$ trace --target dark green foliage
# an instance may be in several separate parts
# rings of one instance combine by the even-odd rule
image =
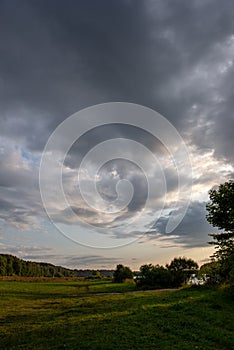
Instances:
[[[208,212],[207,217],[208,222],[220,229],[224,229],[227,233],[229,231],[234,233],[234,181],[231,180],[220,185],[218,189],[211,189],[209,192],[210,201],[206,207]]]
[[[145,264],[147,265],[142,265],[140,268],[140,272],[137,277],[136,280],[137,285],[141,287],[148,288],[168,288],[173,286],[172,281],[172,275],[169,270],[159,265]]]
[[[121,264],[118,264],[115,271],[114,272],[113,276],[114,282],[119,283],[125,282],[123,281],[127,279],[132,279],[133,277],[133,273],[130,268]]]
[[[213,257],[221,261],[223,261],[231,255],[234,251],[234,232],[222,232],[224,233],[216,234],[210,234],[211,237],[213,237],[213,241],[208,243],[215,245],[216,251]]]
[[[232,181],[221,184],[217,190],[210,190],[209,194],[210,196],[210,201],[207,205],[207,210],[208,212],[207,219],[212,225],[224,230],[224,232],[219,234],[212,234],[209,236],[213,237],[213,241],[209,243],[216,245],[216,251],[213,257],[219,261],[220,261],[222,265],[228,266],[227,260],[234,252],[234,182]]]
[[[225,233],[222,233],[218,235],[211,235],[215,241],[211,242],[211,243],[216,245],[216,252],[212,256],[212,262],[208,264],[208,271],[206,274],[208,278],[207,283],[210,285],[218,284],[227,283],[234,285],[234,253],[233,240],[230,239],[230,235],[227,236]]]
[[[76,277],[95,278],[100,279],[106,277],[112,277],[114,270],[102,270],[98,271],[94,270],[79,270],[75,269],[75,270],[70,269],[48,263],[40,262],[33,262],[24,260],[8,254],[0,254],[0,276],[11,276],[34,277]]]
[[[142,287],[149,288],[165,288],[178,287],[187,282],[190,276],[197,273],[198,266],[196,262],[191,259],[184,258],[178,257],[180,258],[174,258],[170,264],[165,267],[158,265],[147,264],[140,267],[140,272],[136,278],[137,285]]]
[[[23,260],[11,255],[5,254],[0,254],[0,276],[11,276],[34,277],[75,277],[74,271],[69,269],[47,263],[40,263],[28,261]]]
[[[210,201],[207,205],[207,219],[212,225],[224,230],[224,232],[217,234],[211,234],[213,241],[208,243],[216,245],[216,251],[212,258],[216,260],[218,263],[216,271],[216,276],[219,276],[216,280],[218,284],[225,282],[229,283],[233,285],[234,281],[234,181],[231,180],[222,184],[221,184],[217,190],[213,189],[209,191]]]
[[[200,267],[200,269],[198,273],[198,277],[204,280],[204,283],[205,281],[207,285],[212,286],[219,284],[221,282],[220,269],[220,263],[217,261],[212,260],[214,261],[207,263],[206,263]]]
[[[192,274],[197,274],[198,266],[198,265],[194,260],[185,258],[184,257],[180,257],[178,258],[174,258],[169,265],[167,265],[168,270],[171,272],[172,276],[172,281],[174,286],[181,286],[182,284],[187,282]]]

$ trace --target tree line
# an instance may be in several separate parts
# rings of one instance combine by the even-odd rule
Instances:
[[[117,265],[116,269],[113,276],[114,278],[114,282],[123,282],[134,277],[137,286],[147,288],[169,288],[178,287],[185,283],[187,283],[192,275],[197,275],[198,269],[198,264],[194,260],[183,257],[179,257],[173,259],[169,265],[168,263],[165,267],[160,265],[145,264],[140,267],[140,271],[133,273],[130,268],[121,264]]]
[[[0,276],[11,276],[34,277],[75,277],[75,274],[73,270],[47,263],[41,262],[37,262],[27,261],[8,254],[0,254]]]
[[[102,270],[86,269],[70,269],[63,267],[54,265],[49,263],[28,261],[24,260],[12,255],[8,254],[0,254],[0,276],[10,276],[33,277],[74,277],[89,278],[98,279],[104,277],[112,277],[114,270],[100,269]]]

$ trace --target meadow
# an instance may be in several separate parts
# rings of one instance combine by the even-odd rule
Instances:
[[[0,349],[81,349],[88,350],[97,349],[104,350],[121,349],[128,350],[132,349],[179,350],[198,349],[205,350],[224,349],[234,349],[234,303],[230,295],[223,290],[218,290],[203,288],[187,288],[171,291],[135,291],[135,285],[130,283],[118,284],[107,281],[47,280],[31,280],[18,281],[0,280]]]

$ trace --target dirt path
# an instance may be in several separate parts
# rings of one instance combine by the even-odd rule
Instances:
[[[178,288],[166,288],[168,289],[163,289],[145,290],[137,290],[133,291],[119,292],[98,292],[96,293],[88,292],[83,295],[85,295],[89,296],[94,295],[118,295],[125,294],[142,293],[153,293],[168,292],[177,291],[180,289]]]

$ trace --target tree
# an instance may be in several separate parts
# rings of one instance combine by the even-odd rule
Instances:
[[[222,261],[223,261],[233,254],[234,250],[234,181],[232,180],[220,185],[218,189],[211,189],[209,192],[210,201],[206,207],[208,212],[207,217],[208,222],[217,227],[224,230],[224,232],[219,234],[211,234],[214,240],[209,244],[215,244],[217,250],[214,257]]]
[[[132,279],[133,277],[133,273],[130,268],[121,264],[118,264],[115,271],[114,272],[113,276],[114,278],[114,282],[119,283],[125,282],[123,281],[127,279]]]
[[[179,286],[187,282],[189,278],[192,274],[196,274],[198,269],[198,265],[194,260],[185,258],[186,257],[177,257],[179,258],[174,258],[169,265],[167,264],[166,266],[171,273],[172,273],[173,279],[173,285],[175,286]]]
[[[102,278],[101,273],[99,270],[95,270],[94,272],[93,270],[92,277],[92,278],[97,279],[101,279]]]
[[[140,272],[137,277],[136,281],[138,286],[149,288],[153,287],[154,288],[168,288],[172,286],[172,276],[169,270],[168,270],[164,267],[159,265],[145,264],[140,267]]]
[[[234,232],[234,181],[231,180],[220,185],[218,189],[211,189],[209,192],[210,201],[206,207],[208,212],[207,217],[208,222],[217,227],[224,230],[226,232]]]
[[[201,266],[199,271],[198,273],[198,277],[203,280],[206,284],[211,286],[214,285],[218,284],[221,282],[220,267],[220,262],[216,261],[213,260],[213,261],[206,263]]]
[[[209,244],[215,245],[216,251],[212,257],[221,261],[225,261],[228,257],[234,253],[234,232],[222,232],[224,233],[216,234],[210,234],[211,237],[213,237],[213,241],[209,242]]]
[[[234,273],[234,228],[234,181],[231,180],[219,186],[218,189],[211,189],[209,192],[210,201],[206,207],[208,212],[207,217],[208,222],[220,229],[224,230],[224,232],[217,234],[212,234],[209,236],[213,237],[213,241],[208,243],[216,245],[216,253],[211,257],[215,259],[219,262],[219,266],[218,273],[219,273],[221,282],[228,281],[232,281]]]

